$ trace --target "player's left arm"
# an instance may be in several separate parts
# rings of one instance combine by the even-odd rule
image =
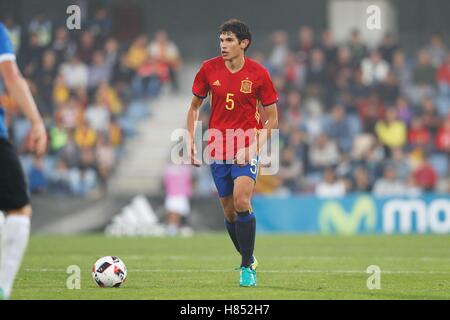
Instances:
[[[274,103],[265,107],[264,106],[264,111],[266,120],[262,129],[257,133],[256,138],[252,144],[245,148],[240,149],[236,154],[235,161],[238,164],[242,166],[250,162],[251,159],[258,155],[261,150],[265,145],[271,136],[272,130],[278,128],[278,118],[277,107],[276,103]]]
[[[255,150],[255,154],[259,154],[261,150],[266,144],[269,139],[270,139],[273,129],[278,129],[278,119],[277,104],[275,103],[265,107],[264,108],[266,120],[263,127],[259,132],[254,142],[250,147],[250,148]]]

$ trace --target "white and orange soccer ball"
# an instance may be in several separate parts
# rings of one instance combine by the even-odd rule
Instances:
[[[125,265],[121,259],[117,257],[113,256],[106,256],[101,258],[96,261],[93,267],[92,274],[93,278],[97,285],[103,288],[120,287],[126,280],[127,274],[127,270]]]

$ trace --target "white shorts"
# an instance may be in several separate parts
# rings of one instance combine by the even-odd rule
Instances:
[[[173,212],[185,216],[189,215],[190,211],[190,206],[189,202],[188,197],[184,196],[167,196],[165,200],[165,207],[168,212]]]

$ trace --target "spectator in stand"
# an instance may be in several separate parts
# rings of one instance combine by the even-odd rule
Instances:
[[[309,86],[306,92],[306,96],[303,101],[302,106],[301,114],[303,117],[303,121],[301,127],[301,129],[306,131],[309,136],[313,139],[320,135],[324,130],[325,123],[323,105],[319,97],[318,98],[318,93],[313,91],[318,87],[313,86]]]
[[[148,48],[150,57],[154,59],[156,63],[163,64],[168,68],[170,75],[170,79],[172,83],[173,89],[175,92],[178,91],[178,74],[180,70],[182,61],[179,52],[179,50],[175,43],[169,40],[168,37],[167,32],[163,30],[159,30],[156,34],[154,40],[150,43]]]
[[[70,169],[78,168],[78,165],[80,161],[80,149],[76,143],[75,140],[74,133],[69,131],[68,135],[68,139],[66,144],[59,150],[58,155],[59,157],[68,167]]]
[[[383,38],[381,45],[379,48],[379,51],[382,57],[387,63],[391,64],[392,62],[394,53],[398,50],[398,45],[396,41],[395,40],[393,35],[389,33],[386,33]]]
[[[91,64],[93,55],[96,49],[95,38],[91,31],[83,31],[81,38],[79,47],[77,49],[77,55],[84,64]]]
[[[343,78],[350,78],[354,71],[354,66],[352,60],[352,53],[348,47],[342,46],[337,49],[337,62],[329,67],[329,74],[332,85],[334,88],[337,84],[337,80]]]
[[[106,64],[105,57],[102,51],[97,50],[93,54],[92,59],[92,63],[89,67],[88,72],[88,79],[87,86],[89,90],[95,91],[99,85],[103,82],[109,82],[110,80],[112,69],[111,71],[110,65]]]
[[[352,188],[351,189],[352,192],[362,192],[366,193],[372,191],[372,187],[370,179],[368,174],[364,167],[360,166],[354,170],[351,183]]]
[[[90,22],[89,30],[95,38],[96,38],[100,41],[104,41],[110,34],[112,30],[112,21],[110,17],[106,8],[100,6],[95,12],[94,19]]]
[[[436,147],[438,151],[445,153],[450,154],[450,113],[445,120],[443,122],[436,135],[435,142]]]
[[[286,57],[286,61],[283,72],[284,83],[286,84],[286,90],[300,90],[305,86],[306,69],[305,65],[301,63],[298,58],[294,53],[290,52]]]
[[[319,49],[313,49],[311,52],[311,57],[306,76],[306,80],[308,84],[316,84],[321,86],[325,86],[327,82],[327,72],[325,64],[323,51]]]
[[[327,65],[327,69],[336,62],[337,52],[337,48],[330,30],[325,30],[322,34],[320,47],[324,53],[325,58],[324,60]]]
[[[55,116],[56,120],[61,122],[62,127],[68,130],[74,129],[82,122],[84,117],[83,108],[79,101],[72,95],[67,102],[61,105],[58,105],[56,111]]]
[[[114,68],[112,72],[112,84],[115,89],[120,96],[124,97],[128,97],[130,93],[128,89],[129,89],[128,84],[131,83],[134,76],[134,71],[128,67],[127,60],[127,54],[122,54],[119,58],[119,63],[115,64]]]
[[[441,121],[432,97],[427,97],[423,99],[421,106],[420,113],[419,113],[425,127],[430,131],[433,136],[435,135],[440,125]]]
[[[56,76],[53,87],[52,95],[53,103],[55,107],[55,113],[58,106],[59,106],[67,102],[69,98],[70,94],[70,93],[69,89],[65,83],[64,76],[60,74]]]
[[[167,64],[161,63],[156,60],[152,57],[148,56],[141,66],[138,68],[133,84],[134,91],[137,96],[145,98],[152,98],[158,95],[160,91],[163,84],[169,80],[169,69]]]
[[[110,175],[112,171],[116,158],[115,154],[114,149],[107,134],[100,134],[97,139],[95,151],[96,151],[96,165],[98,173],[100,191],[104,194],[106,194],[108,185],[107,182]]]
[[[433,191],[437,183],[437,176],[436,172],[426,157],[423,157],[422,163],[415,169],[413,173],[416,184],[423,190],[427,192]]]
[[[96,92],[95,98],[99,104],[105,105],[108,110],[112,115],[117,116],[122,114],[124,109],[123,102],[118,94],[115,89],[111,87],[107,81],[102,81],[99,86]]]
[[[64,79],[65,83],[69,89],[75,89],[78,87],[86,87],[88,82],[88,77],[89,71],[87,66],[82,62],[80,60],[78,55],[73,55],[68,62],[66,62],[61,65],[60,72]]]
[[[299,159],[296,155],[295,150],[291,147],[286,147],[282,152],[280,164],[280,168],[278,174],[278,176],[282,181],[283,186],[291,193],[294,193],[298,191],[300,179],[300,176],[302,172],[302,166]]]
[[[319,136],[310,147],[309,158],[309,162],[313,170],[323,170],[325,167],[337,165],[340,159],[340,156],[338,148],[335,142],[328,137],[325,133],[319,134]]]
[[[379,85],[378,90],[379,93],[382,100],[388,105],[394,105],[396,101],[400,94],[400,88],[399,88],[397,79],[394,73],[393,72],[389,72],[385,80]]]
[[[358,104],[357,109],[358,107],[358,113],[360,120],[362,124],[363,131],[366,133],[375,134],[375,127],[378,121],[384,117],[385,112],[385,108],[381,100],[377,94],[371,94],[366,99],[362,99]]]
[[[351,99],[349,100],[354,100],[352,104],[352,106],[358,102],[356,101],[360,101],[366,99],[369,95],[369,87],[364,84],[362,71],[360,69],[356,69],[353,73],[353,80],[351,83],[349,90],[345,92],[349,93]]]
[[[392,154],[391,158],[384,161],[385,165],[386,165],[393,168],[396,172],[398,178],[404,181],[406,181],[409,176],[410,176],[411,172],[411,168],[408,160],[403,149],[399,148],[395,148],[393,149],[392,150]]]
[[[19,52],[21,48],[22,34],[22,30],[20,25],[16,23],[15,19],[11,14],[10,16],[6,16],[4,23],[5,27],[7,28],[10,39],[13,46],[14,52]]]
[[[61,26],[56,29],[55,34],[55,38],[51,46],[52,50],[56,56],[56,64],[59,65],[63,63],[67,59],[72,56],[76,54],[77,46],[75,42],[70,37],[66,26]]]
[[[128,50],[127,55],[127,66],[131,69],[136,71],[145,61],[149,55],[148,48],[148,41],[147,36],[143,35],[139,35],[132,43]]]
[[[273,46],[272,51],[269,57],[269,61],[270,65],[274,68],[276,74],[282,71],[286,61],[287,56],[289,52],[288,40],[288,36],[286,32],[282,31],[277,31],[273,33],[272,38]]]
[[[430,130],[426,127],[424,125],[422,118],[418,116],[413,118],[411,126],[408,133],[408,141],[409,145],[413,148],[418,148],[425,149],[429,150],[431,146],[430,143],[432,140],[432,136]]]
[[[309,64],[310,54],[314,46],[314,32],[312,28],[308,26],[303,26],[299,28],[298,33],[298,42],[294,50],[300,60],[300,62],[304,64]]]
[[[109,37],[106,41],[105,43],[103,52],[105,56],[105,63],[107,64],[109,69],[112,75],[112,71],[117,63],[119,58],[119,44],[117,40],[113,37]]]
[[[37,36],[37,40],[38,46],[42,48],[47,47],[50,43],[52,39],[52,22],[46,18],[45,14],[41,12],[34,16],[31,20],[28,26],[28,31],[29,35],[34,34]]]
[[[39,41],[39,36],[35,33],[31,33],[27,43],[24,46],[23,53],[18,57],[18,61],[21,66],[23,66],[23,75],[29,79],[38,67],[41,61],[41,58],[45,49],[44,47],[40,46]]]
[[[69,169],[66,162],[62,159],[58,159],[55,168],[49,174],[49,188],[53,193],[58,194],[71,194],[70,178],[70,174]]]
[[[399,120],[405,123],[406,126],[409,126],[411,123],[413,115],[413,112],[409,103],[407,99],[403,96],[399,96],[396,101],[395,106],[397,114]]]
[[[368,86],[376,85],[381,83],[387,79],[389,72],[389,65],[382,57],[379,51],[374,51],[370,54],[370,58],[364,58],[361,63],[363,83]]]
[[[346,185],[344,181],[336,179],[336,176],[333,167],[326,167],[323,173],[323,180],[316,187],[315,193],[318,197],[325,198],[330,198],[341,197],[345,196],[346,192]]]
[[[436,102],[440,116],[445,116],[450,114],[450,107],[449,109],[450,103],[450,55],[449,53],[444,61],[439,67],[437,74],[437,82],[439,90],[439,94]]]
[[[331,116],[326,126],[326,130],[327,134],[335,140],[338,144],[340,151],[344,153],[348,153],[352,146],[352,135],[350,129],[348,118],[343,107],[337,104],[332,110]]]
[[[72,181],[75,188],[74,191],[75,195],[85,196],[89,194],[94,191],[97,186],[96,159],[93,148],[81,148],[80,151],[80,160],[78,166],[78,170],[73,171]]]
[[[412,70],[406,62],[404,52],[400,51],[401,50],[395,52],[393,56],[392,71],[396,77],[400,88],[400,93],[405,96],[411,90],[412,80]]]
[[[430,37],[432,38],[431,39],[429,44],[425,49],[425,51],[429,54],[431,62],[431,64],[434,68],[438,68],[442,63],[446,57],[447,53],[444,42],[441,35],[439,34],[435,34]]]
[[[33,157],[33,163],[28,174],[29,188],[31,193],[42,193],[46,191],[48,186],[48,182],[44,172],[44,165],[43,158],[41,157]]]
[[[97,137],[96,131],[88,125],[84,118],[83,120],[79,126],[75,129],[74,135],[75,141],[78,147],[81,148],[93,148],[95,145]]]
[[[426,51],[422,50],[418,53],[418,62],[414,69],[412,74],[413,86],[410,90],[410,98],[414,103],[418,104],[424,97],[431,96],[435,95],[435,88],[436,68],[431,64],[431,60],[429,55]]]
[[[373,189],[373,193],[377,196],[381,197],[394,196],[403,196],[407,194],[407,188],[406,184],[398,179],[396,173],[395,168],[388,166],[384,170],[384,176],[375,181]]]
[[[378,139],[382,142],[386,149],[387,154],[389,155],[392,148],[396,148],[403,147],[407,141],[407,129],[404,123],[397,119],[397,113],[394,108],[390,108],[386,110],[385,119],[380,120],[376,123],[375,130]]]
[[[359,30],[355,29],[351,32],[351,37],[350,42],[348,46],[350,50],[350,54],[352,58],[352,62],[355,66],[360,64],[365,57],[367,56],[368,50],[366,46],[362,41],[361,39]]]
[[[63,126],[61,121],[57,120],[55,120],[55,126],[52,127],[49,131],[49,150],[50,154],[57,154],[61,149],[65,147],[68,142],[69,136],[66,129]]]
[[[106,105],[102,103],[101,97],[97,97],[95,105],[90,105],[87,109],[85,115],[87,121],[92,128],[98,132],[107,132],[109,126],[111,115]]]
[[[309,146],[304,132],[297,128],[292,128],[289,136],[287,146],[288,147],[292,148],[295,154],[295,156],[303,165],[301,166],[307,168],[309,164],[308,161],[308,154]]]
[[[52,98],[52,91],[54,83],[54,80],[58,72],[56,62],[56,57],[53,51],[48,50],[43,53],[42,61],[36,69],[32,76],[32,79],[36,85],[39,98],[39,110],[43,115],[46,120],[54,114]]]
[[[294,127],[300,127],[302,124],[303,118],[302,120],[301,111],[301,94],[297,91],[293,90],[288,93],[287,98],[287,105],[283,116],[286,122],[287,122]]]
[[[111,119],[108,129],[108,132],[109,140],[114,149],[116,150],[120,148],[124,142],[123,131],[121,127],[118,122],[117,118],[113,116]]]

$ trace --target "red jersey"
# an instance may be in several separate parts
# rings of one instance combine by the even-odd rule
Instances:
[[[213,158],[225,160],[230,158],[231,153],[226,153],[226,151],[231,152],[234,158],[238,148],[237,144],[233,140],[232,136],[226,133],[226,129],[241,129],[244,131],[261,129],[263,125],[260,120],[258,109],[259,104],[266,106],[272,105],[278,101],[278,97],[267,70],[259,64],[249,58],[245,58],[244,66],[238,71],[233,74],[225,65],[225,60],[221,57],[217,57],[204,62],[201,67],[195,78],[192,89],[193,94],[198,97],[203,99],[210,95],[211,114],[209,122],[209,129],[216,129],[224,134],[223,139],[216,137],[213,139],[209,139],[209,144],[215,143],[214,148],[210,154]],[[249,145],[250,141],[246,141],[245,146]]]

